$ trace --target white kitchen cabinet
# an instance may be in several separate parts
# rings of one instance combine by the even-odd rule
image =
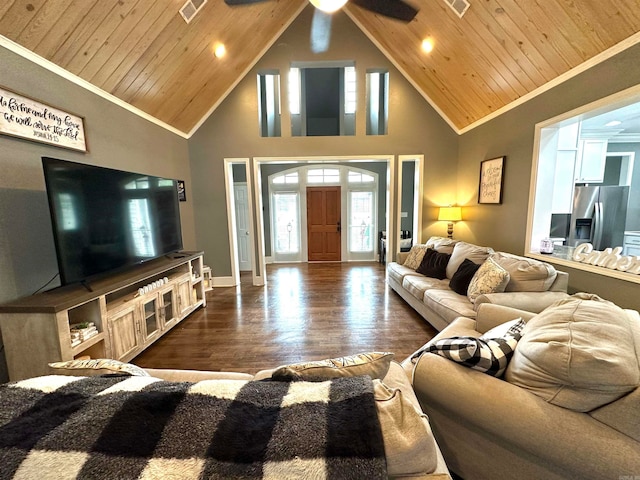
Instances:
[[[580,152],[576,166],[575,173],[575,183],[601,183],[604,179],[606,160],[607,147],[608,143],[606,139],[589,139],[580,141]]]

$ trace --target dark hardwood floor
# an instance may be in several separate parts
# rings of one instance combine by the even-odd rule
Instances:
[[[268,285],[264,287],[251,286],[251,276],[243,276],[241,288],[217,288],[207,293],[207,307],[193,313],[131,362],[149,368],[168,368],[247,372],[252,374],[262,369],[299,361],[328,358],[369,351],[392,351],[397,361],[401,361],[435,335],[436,331],[392,290],[386,285],[384,264],[372,263],[325,263],[269,265],[267,271]]]

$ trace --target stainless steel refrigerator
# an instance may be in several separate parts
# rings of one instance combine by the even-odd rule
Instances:
[[[611,247],[622,246],[626,221],[629,186],[580,186],[575,188],[570,226],[568,245],[575,246],[585,243],[591,243],[596,251]]]

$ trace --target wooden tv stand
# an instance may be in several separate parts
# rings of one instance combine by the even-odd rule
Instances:
[[[152,260],[127,270],[89,283],[90,290],[82,285],[65,286],[0,305],[0,327],[4,344],[10,381],[50,374],[47,363],[70,360],[85,356],[93,358],[112,358],[126,362],[132,359],[196,309],[206,304],[203,276],[203,252],[184,252]],[[72,347],[70,324],[93,322],[98,333]],[[140,294],[138,289],[148,286],[147,291]]]

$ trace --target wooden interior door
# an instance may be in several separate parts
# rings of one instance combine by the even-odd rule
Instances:
[[[307,222],[308,244],[308,261],[341,261],[341,191],[339,185],[329,187],[307,187]]]

